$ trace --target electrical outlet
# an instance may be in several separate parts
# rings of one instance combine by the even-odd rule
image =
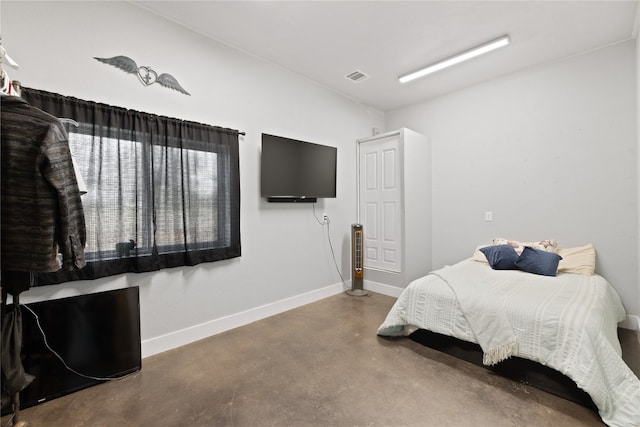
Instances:
[[[327,213],[323,213],[323,223],[328,223],[329,221],[329,217]]]

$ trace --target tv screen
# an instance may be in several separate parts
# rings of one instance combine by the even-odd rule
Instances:
[[[337,148],[263,133],[262,138],[261,171],[261,196],[272,202],[315,202],[317,198],[336,198],[336,180]]]
[[[69,367],[82,374],[101,379],[121,377],[141,369],[139,294],[138,286],[116,290],[26,304],[38,317],[49,344],[63,359]],[[32,313],[22,305],[23,339],[22,354],[24,370],[36,377],[19,395],[22,409],[105,381],[86,378],[70,371],[45,345],[42,334]]]

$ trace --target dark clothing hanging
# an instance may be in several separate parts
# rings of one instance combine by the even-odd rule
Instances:
[[[1,342],[2,346],[1,362],[2,380],[2,394],[11,396],[23,389],[33,381],[34,376],[26,374],[21,361],[22,337],[22,323],[21,310],[18,305],[12,304],[6,306],[6,310],[2,311],[2,338]]]
[[[31,105],[21,98],[4,95],[0,96],[1,170],[0,192],[1,196],[0,267],[2,271],[2,349],[1,356],[2,402],[7,395],[12,397],[13,404],[17,405],[16,395],[35,378],[25,372],[21,362],[22,336],[22,320],[18,294],[30,288],[34,272],[52,272],[62,268],[67,271],[79,269],[85,266],[84,252],[86,233],[83,210],[65,129],[57,118]],[[14,305],[6,306],[6,294],[13,294]],[[57,259],[59,251],[62,255],[62,260]],[[18,408],[14,407],[16,419]]]
[[[65,129],[55,117],[29,104],[21,98],[2,95],[1,100],[1,254],[1,267],[3,271],[52,272],[62,268],[68,271],[82,268],[85,264],[84,253],[86,234],[83,210],[73,166]],[[62,266],[57,257],[58,251],[62,253]],[[11,283],[1,283],[5,289]]]

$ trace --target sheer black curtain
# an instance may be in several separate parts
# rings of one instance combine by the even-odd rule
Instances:
[[[23,88],[22,96],[30,104],[68,122],[69,143],[73,157],[86,184],[87,192],[82,198],[87,230],[86,267],[78,272],[37,273],[35,286],[84,279],[92,279],[128,272],[144,272],[233,258],[241,255],[240,234],[240,196],[238,131],[135,111],[28,88]]]

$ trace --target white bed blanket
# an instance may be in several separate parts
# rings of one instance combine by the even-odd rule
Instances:
[[[487,292],[486,288],[490,287],[492,283],[478,284],[479,276],[460,265],[445,267],[435,272],[428,273],[438,277],[450,287],[454,294],[461,310],[476,341],[481,347],[483,351],[483,364],[488,365],[493,365],[514,355],[517,350],[517,338],[514,333],[502,303],[491,292]],[[492,280],[491,277],[487,277],[486,280]]]
[[[513,355],[532,360],[553,368],[574,380],[579,387],[588,393],[598,408],[602,420],[610,426],[640,426],[640,381],[621,358],[621,348],[617,336],[617,323],[624,319],[625,312],[618,295],[608,282],[599,275],[587,276],[565,273],[552,277],[541,276],[514,270],[494,271],[486,264],[468,259],[450,267],[477,278],[478,291],[483,292],[486,300],[493,300],[503,307],[517,341],[517,349]],[[403,291],[378,330],[378,334],[383,336],[408,335],[416,329],[421,328],[471,342],[479,343],[463,313],[453,290],[439,275],[437,271],[414,281]]]

